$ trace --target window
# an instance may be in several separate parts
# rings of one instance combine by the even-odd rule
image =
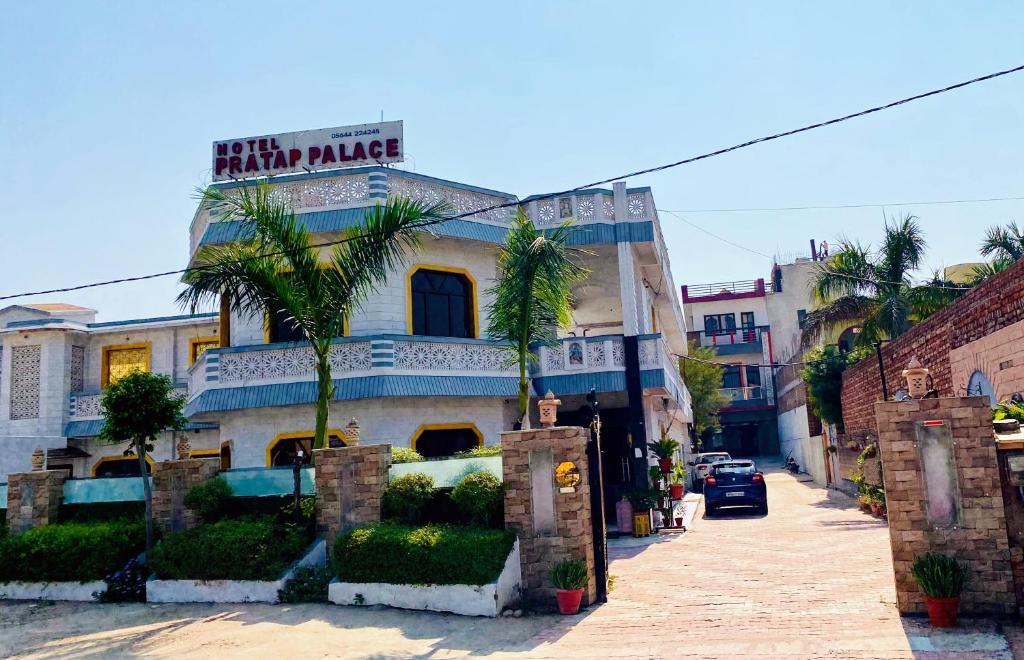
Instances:
[[[652,333],[658,333],[658,325],[657,318],[656,309],[653,303],[650,308],[651,330]]]
[[[267,447],[267,467],[290,467],[294,465],[296,454],[300,449],[303,453],[302,464],[307,465],[311,464],[314,435],[314,431],[281,434],[275,437]],[[327,431],[328,447],[344,447],[343,434],[338,430],[332,429]]]
[[[301,329],[297,326],[289,313],[283,310],[278,310],[268,314],[266,321],[267,326],[266,331],[268,343],[289,342],[302,341],[306,339],[304,334]]]
[[[101,361],[101,387],[106,387],[116,382],[128,374],[136,372],[150,372],[150,356],[151,346],[149,342],[144,343],[117,345],[103,347]]]
[[[707,315],[704,316],[704,321],[705,333],[708,335],[723,334],[734,332],[736,328],[736,321],[734,312],[729,314]]]
[[[741,325],[743,329],[743,341],[750,342],[755,341],[756,337],[755,326],[754,312],[741,312]]]
[[[741,386],[739,365],[725,365],[723,372],[723,388],[737,388]]]
[[[207,350],[220,347],[220,340],[216,337],[201,337],[199,338],[190,339],[189,346],[189,365],[194,364],[201,355]]]
[[[746,382],[747,386],[757,387],[761,385],[761,374],[758,366],[745,366],[746,375]]]
[[[476,337],[475,307],[475,282],[465,271],[432,267],[417,267],[411,273],[409,279],[409,332],[413,335],[468,338]]]
[[[798,328],[803,329],[805,324],[807,313],[806,309],[797,309]]]
[[[130,456],[109,456],[103,457],[93,465],[92,471],[94,477],[135,477],[140,476],[139,464],[137,456],[132,455]],[[152,470],[152,461],[147,455],[146,460],[146,471],[149,475]]]
[[[420,427],[411,442],[411,448],[428,458],[448,456],[483,445],[483,437],[479,430],[472,424],[444,424],[440,425],[427,425]]]

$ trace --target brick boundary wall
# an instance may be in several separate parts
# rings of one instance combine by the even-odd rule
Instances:
[[[10,533],[20,532],[58,522],[59,508],[63,500],[63,485],[66,478],[66,472],[62,470],[48,470],[8,474],[8,495],[6,513],[7,526]],[[28,494],[32,498],[29,506],[23,501]]]
[[[589,579],[582,601],[584,605],[592,604],[597,599],[588,465],[586,451],[590,431],[579,427],[555,427],[534,430],[506,432],[501,435],[503,478],[505,487],[504,508],[506,528],[515,531],[519,539],[524,592],[527,599],[551,605],[555,602],[555,591],[548,573],[554,564],[566,558],[581,559],[587,563]],[[544,474],[531,475],[531,455],[535,452],[550,452],[552,467],[569,460],[579,469],[580,480],[572,492],[561,492],[555,483],[553,469]],[[535,531],[534,479],[551,479],[554,530],[547,532]]]
[[[970,574],[962,596],[961,613],[1011,615],[1017,607],[996,447],[991,422],[991,411],[987,397],[962,397],[875,403],[879,432],[879,453],[885,468],[884,479],[898,608],[901,613],[922,613],[926,612],[921,592],[910,570],[914,559],[925,552],[937,552],[953,556],[968,564]],[[956,486],[959,492],[959,516],[951,527],[934,526],[927,519],[927,491],[917,445],[916,424],[928,420],[943,420],[951,429],[953,462],[956,469]]]
[[[198,514],[184,505],[184,497],[191,488],[213,479],[219,474],[220,457],[207,458],[185,459],[170,461],[162,461],[155,463],[152,469],[152,501],[154,525],[165,533],[180,531],[193,528],[201,522]]]
[[[342,531],[359,525],[381,521],[382,498],[392,460],[391,444],[366,445],[314,450],[315,484],[318,503],[317,520],[317,532],[327,540],[329,552],[336,536]]]
[[[890,397],[902,384],[901,372],[914,355],[929,369],[940,397],[964,396],[966,392],[953,392],[950,359],[950,351],[982,338],[1002,328],[1024,320],[1024,260],[1020,260],[1003,272],[970,291],[950,306],[930,317],[893,341],[883,344],[882,355]],[[846,370],[843,376],[842,396],[844,424],[847,433],[855,437],[877,432],[873,404],[881,399],[881,381],[876,357],[873,355]]]

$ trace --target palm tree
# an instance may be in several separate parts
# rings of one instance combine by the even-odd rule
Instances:
[[[516,352],[519,369],[518,411],[520,419],[525,421],[529,400],[528,364],[534,357],[529,347],[534,343],[551,344],[557,342],[557,329],[568,327],[571,322],[572,300],[571,287],[586,278],[589,272],[574,260],[574,250],[566,245],[572,223],[568,221],[546,234],[540,234],[525,212],[521,208],[515,216],[498,259],[498,280],[489,291],[493,299],[488,308],[489,318],[488,335],[495,339],[511,341]]]
[[[914,285],[910,275],[922,265],[926,244],[915,216],[907,215],[898,220],[886,221],[882,246],[875,252],[857,242],[840,240],[839,250],[821,264],[811,285],[814,301],[821,306],[807,315],[803,330],[803,343],[808,346],[828,331],[857,323],[862,329],[855,340],[858,346],[868,346],[881,339],[897,337],[907,331],[911,326],[946,306],[962,293],[966,288],[944,280],[936,273],[924,284]]]
[[[314,448],[324,447],[330,403],[334,392],[329,356],[332,339],[344,335],[344,321],[387,276],[390,271],[403,262],[406,251],[418,248],[417,228],[440,222],[446,209],[443,205],[425,206],[407,199],[394,199],[367,209],[363,225],[350,231],[343,241],[323,250],[312,242],[310,233],[298,222],[293,210],[273,195],[269,185],[263,184],[229,196],[216,188],[203,192],[203,200],[217,209],[226,218],[240,221],[241,236],[230,244],[205,246],[197,253],[194,266],[182,278],[187,287],[177,298],[179,304],[194,311],[226,294],[230,296],[230,308],[242,315],[280,314],[309,340],[315,359],[318,386]],[[329,259],[321,262],[323,252]]]
[[[1002,259],[1009,262],[1014,262],[1024,257],[1024,235],[1016,222],[1010,222],[1005,227],[993,226],[987,228],[985,238],[981,245],[980,251],[983,256],[993,256],[997,259]]]
[[[1005,270],[1013,264],[1014,260],[1003,256],[998,256],[990,261],[981,263],[973,266],[967,278],[967,283],[971,286],[976,286]]]

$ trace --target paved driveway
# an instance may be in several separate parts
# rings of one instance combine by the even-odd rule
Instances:
[[[611,572],[618,578],[609,603],[575,617],[532,616],[494,620],[392,610],[327,606],[102,605],[0,605],[0,656],[17,653],[38,657],[68,657],[141,655],[187,657],[411,657],[438,658],[474,655],[497,657],[817,658],[900,658],[904,657],[1011,658],[1006,639],[992,624],[982,622],[953,634],[933,634],[925,623],[901,620],[896,612],[887,534],[884,525],[857,511],[848,497],[801,482],[786,472],[768,473],[770,515],[728,515],[696,520],[688,533],[645,545],[613,544]],[[970,653],[938,652],[960,648]]]

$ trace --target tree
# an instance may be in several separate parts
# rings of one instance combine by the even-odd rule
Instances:
[[[495,339],[504,339],[512,342],[517,358],[519,373],[518,411],[520,419],[524,419],[528,411],[529,395],[528,365],[535,357],[529,348],[533,343],[551,345],[557,341],[557,329],[568,327],[571,322],[572,302],[571,287],[584,280],[589,272],[574,259],[579,251],[566,247],[571,225],[568,221],[546,234],[539,233],[525,212],[520,209],[514,218],[505,243],[498,256],[498,280],[489,291],[493,299],[488,308],[489,318],[488,334]]]
[[[1013,264],[1013,260],[1001,256],[995,258],[990,261],[973,266],[967,280],[968,286],[976,286],[1007,269]]]
[[[1011,263],[1024,257],[1024,235],[1016,222],[1010,222],[1005,227],[997,226],[992,226],[987,229],[985,237],[980,248],[980,253],[984,256],[1004,260]]]
[[[229,196],[215,188],[203,192],[204,201],[217,209],[223,218],[240,221],[240,236],[233,244],[204,246],[197,252],[194,265],[182,279],[188,288],[178,296],[178,304],[194,311],[226,294],[230,296],[230,309],[242,315],[282,314],[310,343],[315,360],[318,387],[313,448],[325,447],[330,402],[334,393],[329,356],[332,339],[343,336],[345,320],[404,259],[406,252],[418,248],[417,228],[444,220],[445,204],[427,206],[405,199],[392,199],[367,209],[363,225],[348,232],[342,242],[322,251],[288,205],[274,196],[268,184],[262,184]],[[323,253],[328,255],[326,262],[320,261]]]
[[[810,345],[829,331],[840,327],[858,323],[862,329],[856,339],[857,346],[866,346],[885,338],[892,339],[906,332],[915,322],[919,322],[946,306],[963,293],[964,287],[944,280],[936,272],[926,284],[914,285],[910,275],[922,266],[926,243],[915,216],[907,215],[898,220],[886,221],[883,242],[876,253],[856,242],[842,240],[837,251],[820,265],[812,284],[812,296],[820,307],[807,314],[802,332],[804,345]]]
[[[728,400],[719,392],[723,385],[724,369],[721,365],[713,363],[717,353],[714,347],[701,347],[696,340],[689,340],[688,356],[680,361],[680,373],[691,398],[695,432],[699,438],[709,430],[718,429],[718,411]]]
[[[162,432],[180,430],[187,423],[181,412],[184,402],[183,397],[171,395],[172,385],[170,377],[146,372],[132,372],[119,379],[108,387],[102,395],[101,404],[105,412],[104,423],[99,435],[100,439],[110,443],[129,442],[129,447],[125,452],[126,456],[134,454],[138,459],[140,473],[143,477],[147,553],[153,545],[152,490],[147,474],[146,456]]]
[[[842,421],[842,374],[851,362],[850,356],[855,354],[844,352],[836,345],[830,345],[812,349],[804,355],[805,365],[799,375],[806,384],[808,405],[813,413],[827,424],[834,424]],[[864,354],[856,353],[858,358]]]

